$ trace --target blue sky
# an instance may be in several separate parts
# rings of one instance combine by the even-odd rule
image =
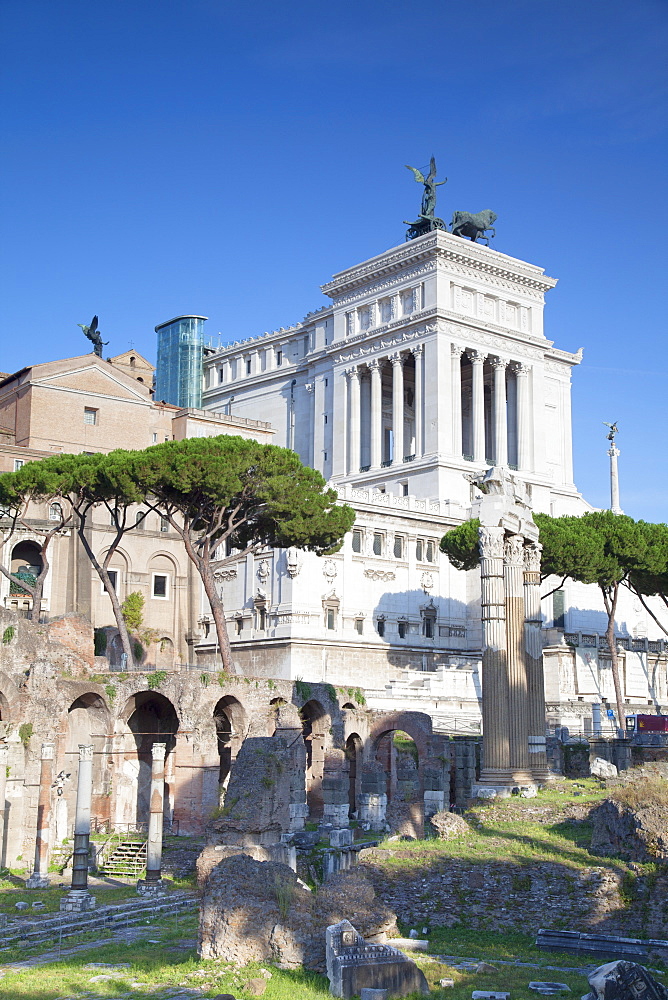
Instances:
[[[156,324],[185,311],[209,316],[208,331],[225,342],[289,324],[324,303],[318,286],[337,271],[404,241],[403,219],[414,217],[420,193],[403,164],[425,164],[432,152],[449,183],[439,190],[439,214],[490,207],[498,214],[496,249],[543,266],[560,284],[547,296],[546,333],[561,349],[585,348],[584,362],[574,375],[575,480],[592,504],[608,505],[605,420],[620,422],[622,507],[633,516],[666,521],[667,465],[664,455],[668,361],[666,343],[666,68],[668,5],[664,0],[449,0],[423,5],[394,0],[239,4],[214,0],[61,0],[3,0],[0,10],[2,45],[2,298],[4,315],[0,370],[12,371],[28,363],[87,352],[78,325],[97,313],[111,353],[133,346],[154,360]]]

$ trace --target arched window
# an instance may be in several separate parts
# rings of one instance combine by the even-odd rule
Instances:
[[[62,521],[62,507],[60,503],[55,502],[49,505],[49,520],[54,521]]]

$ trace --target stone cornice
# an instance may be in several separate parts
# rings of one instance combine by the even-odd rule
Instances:
[[[545,274],[543,269],[486,247],[437,230],[402,246],[394,248],[363,263],[336,274],[331,281],[321,286],[322,293],[336,300],[360,287],[429,260],[437,260],[462,266],[486,276],[490,276],[542,292],[546,291],[555,286],[557,281]]]

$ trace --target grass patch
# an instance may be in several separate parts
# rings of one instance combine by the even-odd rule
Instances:
[[[636,781],[622,784],[613,787],[607,791],[607,796],[627,808],[635,809],[645,806],[656,806],[663,809],[668,809],[668,781],[659,777],[648,777]]]

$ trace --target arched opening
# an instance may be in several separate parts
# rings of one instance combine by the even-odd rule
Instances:
[[[392,831],[414,837],[422,837],[424,827],[424,797],[418,747],[415,741],[407,732],[398,729],[384,732],[378,739],[375,748],[375,757],[385,773],[386,777],[387,810],[386,817]]]
[[[136,694],[130,699],[129,707],[131,711],[127,724],[133,736],[136,749],[136,759],[139,765],[136,781],[136,797],[135,822],[137,827],[143,831],[147,828],[150,806],[150,792],[152,761],[152,747],[154,742],[164,742],[166,746],[166,758],[165,771],[166,775],[164,796],[165,810],[164,822],[167,829],[171,829],[171,805],[170,786],[168,776],[171,770],[166,763],[176,744],[176,737],[179,727],[179,720],[173,705],[166,697],[154,691],[144,691]]]
[[[12,550],[10,568],[11,573],[20,580],[24,580],[29,585],[33,586],[43,567],[43,563],[39,545],[33,541],[21,541]],[[26,599],[29,593],[15,580],[11,580],[10,585],[10,595],[23,595]],[[30,609],[31,599],[24,600],[24,608]]]
[[[78,776],[79,745],[93,746],[92,793],[91,809],[95,827],[101,830],[107,828],[110,820],[110,766],[108,757],[103,753],[110,730],[110,716],[108,707],[103,697],[95,692],[87,692],[76,699],[69,707],[67,717],[66,753],[63,766],[56,778],[57,795],[55,805],[55,839],[58,844],[71,835],[76,805],[76,792]]]
[[[306,778],[307,800],[310,815],[315,818],[322,818],[324,805],[322,790],[322,784],[324,769],[325,741],[330,725],[330,718],[319,701],[312,699],[305,704],[299,713],[302,723],[302,731],[306,752]]]
[[[346,741],[345,752],[349,765],[349,790],[348,794],[349,808],[349,818],[353,818],[358,808],[359,780],[359,767],[361,759],[362,747],[362,742],[360,737],[356,734],[351,734]]]
[[[219,760],[219,790],[221,799],[226,788],[232,764],[243,740],[244,724],[244,711],[240,703],[232,696],[224,696],[215,705],[213,715],[216,730],[217,744]]]
[[[156,646],[155,661],[156,667],[165,668],[172,668],[174,664],[174,657],[175,655],[174,644],[169,637],[165,636],[157,640]]]

